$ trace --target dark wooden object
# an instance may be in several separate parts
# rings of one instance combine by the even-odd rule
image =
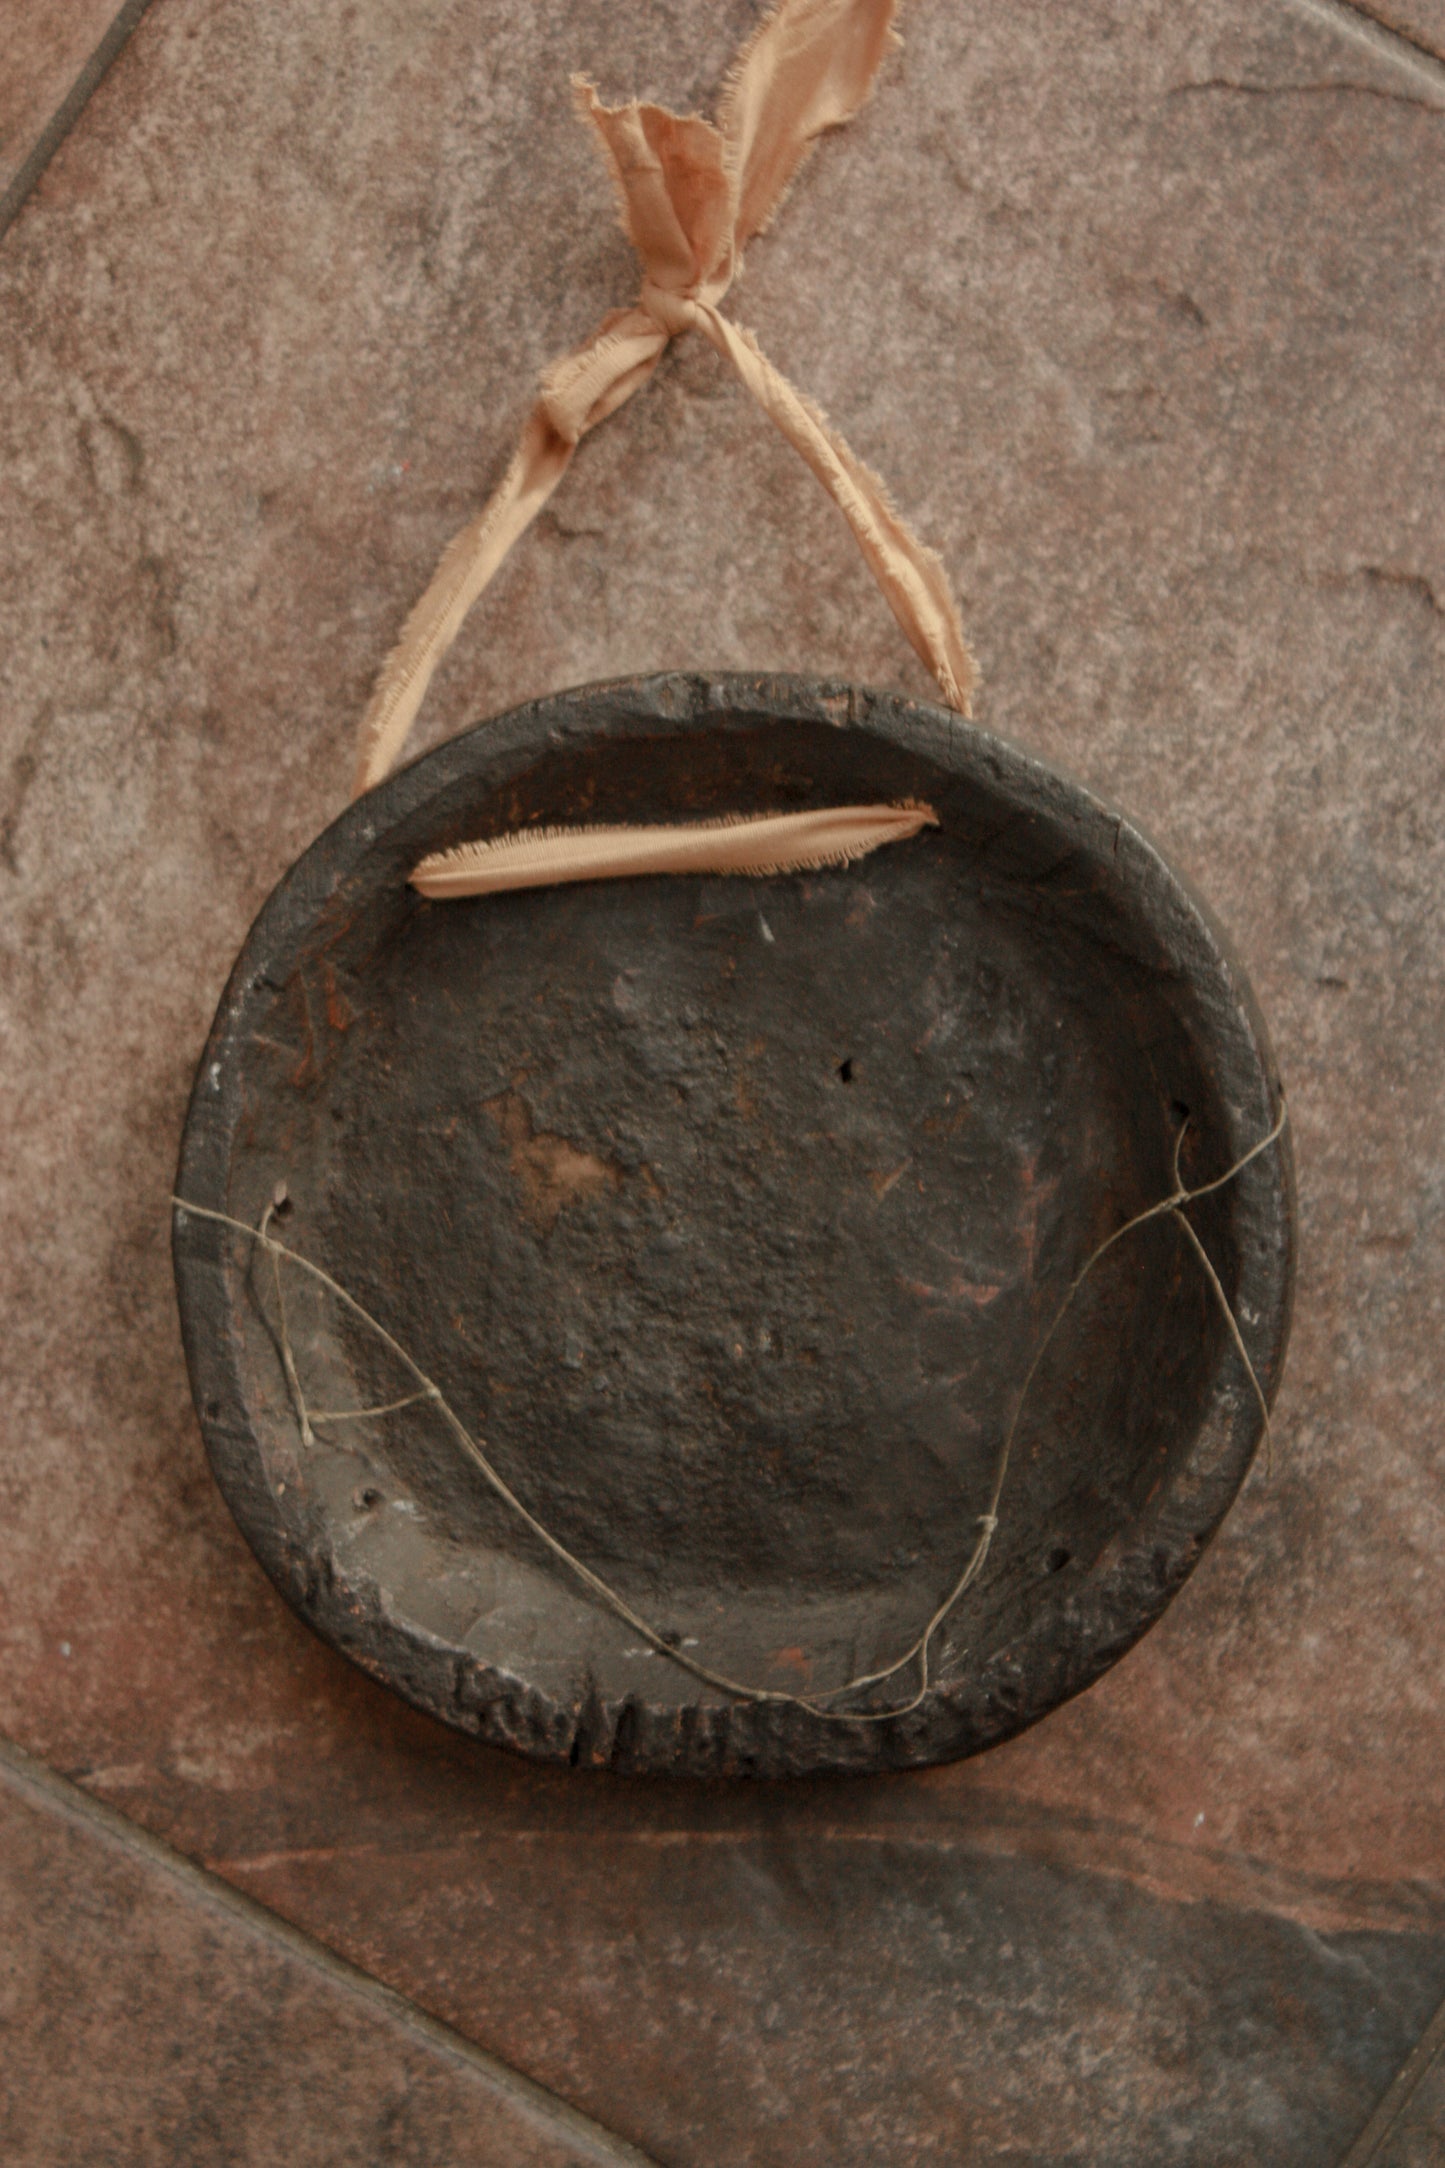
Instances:
[[[454,739],[348,810],[281,881],[244,946],[201,1062],[184,1138],[177,1193],[253,1224],[284,1184],[283,1239],[333,1273],[423,1363],[535,1513],[633,1603],[711,1665],[761,1686],[808,1693],[905,1648],[966,1556],[1031,1355],[1078,1267],[1109,1231],[1168,1191],[1174,1138],[1186,1112],[1185,1180],[1209,1180],[1269,1132],[1279,1105],[1271,1057],[1243,975],[1208,916],[1135,829],[1062,776],[943,712],[855,689],[779,679],[673,676],[558,695]],[[734,1701],[643,1646],[515,1523],[428,1408],[324,1425],[306,1449],[282,1369],[271,1267],[242,1236],[178,1213],[175,1260],[192,1381],[215,1474],[266,1571],[319,1633],[446,1722],[545,1757],[638,1770],[775,1774],[902,1767],[973,1752],[1029,1724],[1098,1675],[1157,1617],[1220,1522],[1259,1442],[1260,1413],[1196,1259],[1167,1220],[1130,1234],[1090,1279],[1049,1353],[1023,1416],[989,1563],[935,1645],[938,1682],[913,1714],[874,1724]],[[431,905],[405,879],[424,852],[537,822],[656,819],[910,796],[933,803],[942,828],[846,870],[769,880],[645,879]],[[1292,1189],[1287,1141],[1192,1211],[1269,1391],[1279,1376],[1292,1284]],[[309,1402],[330,1411],[396,1400],[410,1382],[336,1302],[288,1273],[288,1324]]]

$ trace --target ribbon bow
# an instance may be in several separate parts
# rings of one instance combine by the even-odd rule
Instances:
[[[695,329],[712,343],[835,499],[906,636],[935,676],[949,705],[967,714],[975,672],[941,564],[893,509],[882,481],[854,454],[817,408],[765,359],[751,333],[723,318],[718,306],[738,271],[745,245],[766,226],[817,135],[850,119],[867,98],[875,72],[891,42],[897,0],[784,0],[736,56],[716,123],[649,104],[603,105],[589,82],[574,81],[580,113],[596,130],[617,186],[625,228],[641,261],[644,281],[636,304],[608,314],[587,342],[549,367],[510,468],[488,505],[452,542],[381,673],[361,725],[356,783],[358,795],[380,781],[399,757],[434,670],[505,556],[561,481],[579,441],[647,382],[672,338]]]

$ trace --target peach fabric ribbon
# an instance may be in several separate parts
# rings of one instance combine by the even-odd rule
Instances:
[[[784,0],[737,54],[715,123],[650,104],[603,105],[589,82],[574,83],[581,114],[595,129],[616,183],[624,222],[643,269],[637,303],[609,313],[586,343],[550,366],[508,472],[486,507],[452,542],[380,675],[360,728],[355,793],[376,785],[398,760],[435,668],[504,558],[560,482],[581,439],[645,385],[673,337],[697,330],[717,349],[837,502],[903,631],[936,678],[948,705],[967,714],[975,670],[940,561],[896,512],[880,479],[856,457],[818,409],[766,360],[751,333],[727,320],[719,310],[749,241],[766,226],[817,135],[850,119],[866,99],[884,52],[897,40],[892,26],[898,0]]]
[[[759,877],[852,864],[887,843],[905,841],[940,823],[931,806],[915,803],[820,808],[661,825],[592,825],[524,830],[430,855],[414,867],[410,884],[435,901],[525,888],[644,875],[704,873]]]

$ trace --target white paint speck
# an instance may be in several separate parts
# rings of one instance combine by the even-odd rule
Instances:
[[[71,1644],[67,1641],[61,1641],[59,1644],[59,1650],[62,1657],[67,1658],[71,1657],[72,1651]]]
[[[210,1065],[209,1074],[210,1088],[217,1093],[221,1089],[220,1076],[220,1064],[217,1060]]]
[[[765,942],[771,945],[775,944],[775,936],[768,922],[763,914],[759,912],[759,925],[762,937]]]
[[[1193,1826],[1196,1831],[1205,1824],[1206,1814],[1202,1811],[1196,1815]]]

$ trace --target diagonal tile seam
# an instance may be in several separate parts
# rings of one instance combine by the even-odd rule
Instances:
[[[1445,2051],[1445,2003],[1441,2004],[1347,2156],[1339,2168],[1389,2168],[1382,2150],[1388,2140],[1400,2134],[1409,2117],[1410,2106]]]
[[[1364,49],[1375,58],[1404,71],[1418,86],[1432,91],[1445,112],[1445,60],[1405,32],[1385,25],[1356,0],[1282,0],[1283,6]]]
[[[0,199],[0,241],[4,237],[55,154],[81,116],[94,93],[129,40],[152,0],[125,0],[80,71],[68,93],[52,115]]]
[[[44,1812],[56,1816],[81,1832],[123,1850],[138,1864],[160,1873],[186,1901],[220,1916],[310,1969],[316,1976],[366,2005],[375,2015],[479,2079],[489,2091],[578,2149],[579,2168],[585,2160],[596,2168],[659,2168],[654,2160],[396,1992],[45,1766],[8,1740],[0,1739],[0,1779]]]

